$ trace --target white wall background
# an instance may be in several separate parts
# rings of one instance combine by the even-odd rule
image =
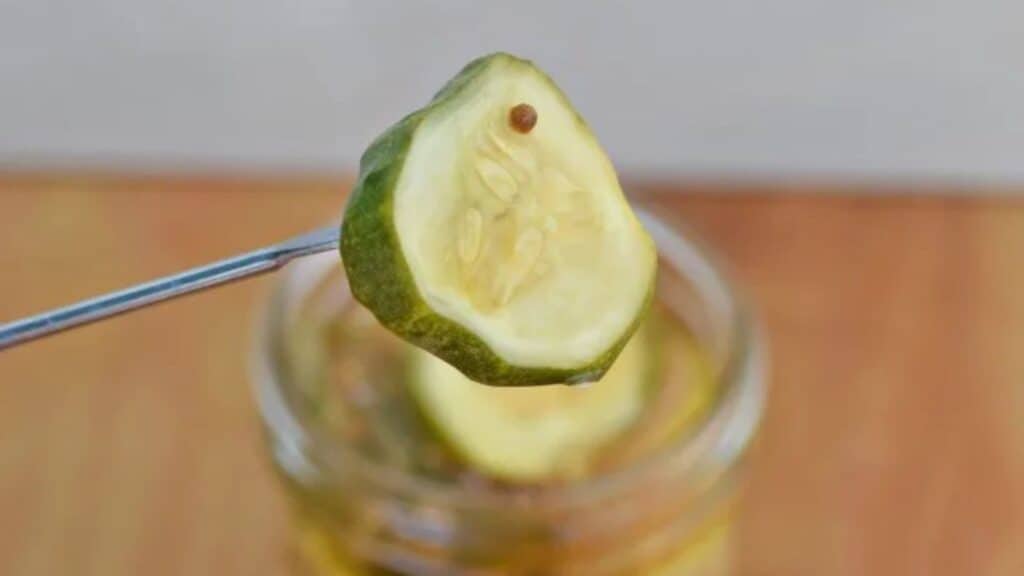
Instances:
[[[280,0],[0,0],[0,166],[86,166],[174,169],[350,169],[367,143],[390,122],[422,103],[468,59],[499,48],[533,58],[563,85],[623,170],[660,175],[831,175],[1024,182],[1024,3],[1017,0],[917,0],[637,2],[544,2]]]

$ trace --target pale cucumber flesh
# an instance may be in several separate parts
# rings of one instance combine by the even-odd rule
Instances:
[[[654,375],[652,343],[646,330],[640,329],[633,337],[602,379],[584,386],[555,386],[524,388],[485,387],[473,382],[445,363],[422,351],[415,351],[408,385],[422,412],[448,447],[483,475],[515,482],[538,482],[552,479],[577,477],[586,474],[593,459],[610,440],[617,437],[641,415],[650,394]]]

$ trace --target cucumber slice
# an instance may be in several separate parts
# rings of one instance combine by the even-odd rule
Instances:
[[[372,144],[361,160],[360,175],[343,220],[341,252],[353,294],[391,331],[445,360],[475,381],[496,385],[522,385],[595,380],[606,371],[637,326],[650,301],[656,267],[655,246],[633,214],[621,190],[614,169],[585,123],[550,79],[529,62],[506,54],[493,54],[470,63],[428,105],[394,125]]]
[[[569,478],[583,475],[600,450],[637,420],[650,393],[652,373],[652,353],[647,330],[642,328],[632,338],[602,379],[586,386],[554,386],[523,388],[480,386],[449,365],[422,350],[416,350],[411,366],[410,391],[424,415],[433,425],[442,441],[476,471],[500,479],[521,482],[537,482],[555,478]]]

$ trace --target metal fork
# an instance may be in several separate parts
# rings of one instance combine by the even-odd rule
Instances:
[[[0,325],[0,350],[56,333],[184,295],[279,269],[292,259],[336,249],[340,238],[340,227],[331,226],[300,235],[275,245],[243,254],[105,295],[5,324]]]

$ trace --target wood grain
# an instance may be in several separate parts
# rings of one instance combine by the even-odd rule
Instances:
[[[664,213],[686,219],[719,249],[756,305],[771,341],[772,387],[764,428],[752,458],[749,487],[741,519],[741,573],[753,575],[1007,575],[1024,573],[1024,218],[1024,203],[1016,200],[849,196],[827,186],[796,189],[668,185],[648,187]],[[246,375],[250,328],[270,279],[258,279],[201,294],[0,354],[0,574],[13,576],[153,574],[281,574],[287,566],[288,515],[267,465]],[[328,220],[342,206],[345,179],[281,179],[62,177],[0,176],[0,319],[9,319],[287,237]]]

